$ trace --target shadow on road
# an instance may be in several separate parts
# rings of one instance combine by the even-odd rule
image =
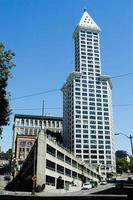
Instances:
[[[111,194],[109,195],[113,194],[116,195],[114,194],[119,195],[127,195],[128,197],[128,199],[132,199],[133,200],[133,185],[132,187],[128,186],[124,186],[126,187],[118,188],[113,187],[108,189],[107,189],[103,191],[97,192],[94,194]]]

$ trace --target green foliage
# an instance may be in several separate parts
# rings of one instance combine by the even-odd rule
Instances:
[[[129,169],[133,174],[133,157],[130,157]]]
[[[12,149],[8,149],[5,153],[3,152],[0,153],[0,159],[5,160],[6,160],[10,161],[12,157]]]
[[[128,163],[126,159],[122,157],[116,157],[116,165],[117,173],[127,172],[128,168]]]
[[[2,126],[8,125],[10,115],[11,111],[9,103],[9,95],[6,90],[8,83],[8,78],[11,78],[11,68],[15,66],[15,65],[12,61],[14,55],[15,55],[12,51],[8,50],[6,51],[4,46],[1,42],[0,44],[0,135],[2,135]]]

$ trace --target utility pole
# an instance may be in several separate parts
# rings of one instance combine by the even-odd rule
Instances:
[[[133,141],[132,143],[133,135],[132,137],[131,133],[129,137],[131,145],[132,156],[133,158]]]
[[[129,136],[123,133],[115,133],[115,135],[122,135],[128,138],[129,139],[130,139],[131,146],[131,150],[132,156],[133,158],[133,141],[132,143],[133,136],[130,134]]]

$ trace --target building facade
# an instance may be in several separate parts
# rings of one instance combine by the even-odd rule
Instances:
[[[17,175],[13,181],[9,186],[11,190],[22,190],[26,191],[27,190],[31,191],[33,188],[33,177],[36,177],[35,182],[35,189],[40,188],[40,191],[45,188],[45,191],[54,191],[54,189],[69,189],[69,187],[73,187],[73,190],[79,190],[84,182],[92,180],[97,182],[103,178],[97,168],[91,165],[89,165],[81,159],[74,156],[71,152],[67,150],[62,146],[57,143],[53,138],[49,138],[45,131],[41,130],[38,135],[38,137],[32,148],[30,152]]]
[[[82,17],[73,34],[74,41],[75,45],[75,71],[71,73],[68,77],[66,82],[61,89],[63,93],[63,124],[64,146],[68,148],[73,152],[75,156],[81,158],[87,162],[96,165],[100,166],[103,171],[107,169],[111,171],[115,171],[115,160],[114,137],[113,126],[112,103],[112,82],[110,77],[106,75],[102,75],[101,70],[100,45],[100,39],[99,34],[101,30],[99,26],[93,20],[86,10],[85,10]]]
[[[34,143],[34,142],[37,137],[40,130],[42,129],[46,131],[46,130],[53,133],[57,134],[62,136],[62,118],[60,117],[46,116],[28,115],[16,114],[14,118],[13,135],[13,140],[12,147],[13,155],[15,159],[18,163],[22,163],[25,159]]]
[[[37,136],[31,135],[17,135],[15,143],[15,156],[16,164],[17,162],[19,166],[21,165],[26,158],[30,151],[35,141],[36,137]]]

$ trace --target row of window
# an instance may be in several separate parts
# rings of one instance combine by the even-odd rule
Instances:
[[[83,170],[83,169],[89,173],[90,175],[91,171],[80,164],[76,161],[72,159],[66,155],[65,155],[61,152],[57,150],[51,146],[47,144],[47,153],[53,156],[58,158],[59,159],[63,161],[71,166],[72,166],[81,170]],[[47,168],[51,169],[51,170],[55,171],[56,167],[58,172],[60,171],[60,173],[64,173],[64,167],[57,164],[53,162],[47,160],[46,163],[47,161]],[[57,167],[54,166],[58,165],[57,166]]]
[[[91,35],[98,36],[98,33],[94,32],[84,31],[86,30],[80,30],[80,34],[84,34]]]
[[[76,172],[64,167],[64,166],[57,164],[49,160],[46,160],[46,168],[53,171],[57,171],[58,173],[63,174],[70,177],[77,178],[81,180],[82,178],[82,174],[79,174]],[[96,174],[91,171],[90,170],[85,168],[85,167],[81,165],[80,168],[80,170],[82,170],[88,174],[88,175],[92,174],[91,175],[96,177]]]
[[[28,126],[42,126],[42,125],[46,127],[46,126],[51,127],[58,127],[62,125],[62,121],[49,121],[45,120],[47,121],[42,120],[38,120],[26,119],[22,119],[20,120],[16,119],[16,125],[19,126],[20,125],[21,126],[25,126],[23,125]]]
[[[90,145],[90,148],[93,149],[105,149],[103,148],[107,149],[111,149],[111,146],[109,145],[105,146],[103,145]],[[81,144],[76,144],[76,148],[80,148],[78,149],[82,148],[82,145]],[[89,145],[85,145],[84,143],[83,148],[89,148]]]
[[[97,135],[98,139],[103,139],[104,137],[103,135],[98,135],[98,137]],[[96,139],[96,135],[90,135],[90,138],[95,139]],[[76,138],[81,138],[81,134],[76,134]],[[84,135],[83,133],[83,138],[89,138],[89,135]],[[108,139],[110,139],[110,136],[107,136],[105,135],[105,140]],[[80,131],[81,133],[81,130],[80,129],[76,129],[76,131]],[[85,132],[88,133],[88,130]],[[102,132],[103,134],[103,131]],[[93,134],[94,134],[94,133],[93,132]]]
[[[19,141],[19,146],[22,146],[20,147],[25,146],[31,147],[33,144],[33,142],[31,141],[21,141],[23,140]]]

